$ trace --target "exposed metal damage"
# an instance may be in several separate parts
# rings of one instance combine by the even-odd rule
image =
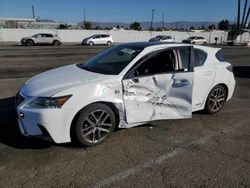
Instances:
[[[178,81],[178,79],[175,79],[173,74],[171,77],[167,77],[163,78],[160,74],[152,77],[142,78],[139,83],[136,83],[131,80],[124,81],[124,99],[127,118],[128,123],[148,121],[159,119],[187,118],[191,117],[191,110],[192,96],[188,93],[188,89],[184,89],[181,87],[192,87],[192,84],[186,85],[182,85],[178,87],[174,87]],[[144,114],[148,117],[146,119],[138,114],[138,108],[142,109]]]

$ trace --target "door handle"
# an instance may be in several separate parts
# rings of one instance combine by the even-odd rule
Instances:
[[[175,80],[174,83],[175,88],[176,87],[180,87],[185,86],[190,84],[189,80],[184,79],[182,80]]]
[[[204,76],[209,76],[213,73],[210,71],[208,71],[204,73]]]

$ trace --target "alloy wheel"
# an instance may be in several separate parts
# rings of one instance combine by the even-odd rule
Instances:
[[[211,111],[215,112],[219,111],[222,107],[225,101],[225,93],[223,89],[219,87],[217,88],[215,88],[210,95],[208,101],[208,105],[211,110]]]
[[[101,110],[96,110],[90,113],[89,114],[84,120],[81,129],[81,134],[84,139],[90,143],[94,144],[99,142],[106,138],[106,137],[110,132],[112,128],[112,121],[109,113],[104,110],[99,109]]]

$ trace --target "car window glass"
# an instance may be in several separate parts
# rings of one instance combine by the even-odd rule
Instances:
[[[204,64],[207,57],[207,54],[203,51],[198,49],[194,49],[194,65],[195,67],[202,66]]]
[[[175,66],[176,60],[175,54],[173,50],[166,50],[168,51],[164,51],[160,52],[157,54],[150,57],[141,65],[137,68],[135,72],[139,75],[135,75],[137,76],[144,76],[162,73],[174,71],[175,70]]]
[[[188,69],[190,61],[190,48],[186,47],[188,48],[183,48],[179,49],[180,55],[179,69],[181,69],[185,71],[188,71]]]
[[[133,47],[118,46],[114,46],[112,47],[107,49],[96,56],[92,58],[85,63],[80,65],[81,68],[94,72],[100,73],[103,74],[117,75],[140,53],[142,49],[141,48]]]
[[[216,57],[220,62],[224,62],[225,60],[224,56],[221,50],[220,50],[216,53]]]

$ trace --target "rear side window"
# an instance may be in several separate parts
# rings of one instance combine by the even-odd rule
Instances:
[[[46,34],[46,37],[52,37],[54,36],[50,34]]]
[[[199,49],[194,49],[194,65],[195,67],[202,66],[204,64],[207,57],[207,54],[203,51]]]
[[[216,57],[220,62],[224,62],[225,60],[224,56],[221,50],[217,52],[215,56],[216,56]]]

